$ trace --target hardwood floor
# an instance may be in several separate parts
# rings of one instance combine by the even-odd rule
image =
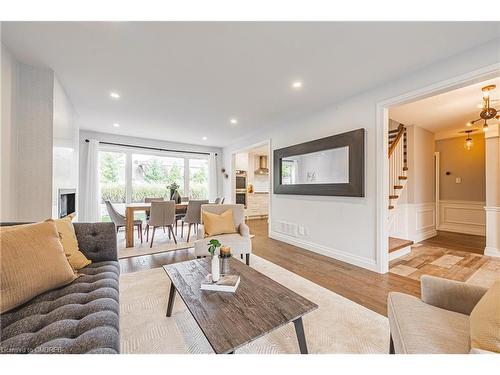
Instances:
[[[358,267],[269,238],[267,234],[267,220],[249,220],[250,232],[256,236],[252,241],[254,254],[278,265],[340,295],[383,315],[387,315],[387,296],[390,291],[397,291],[420,297],[420,285],[419,276],[424,273],[433,274],[427,270],[434,267],[428,266],[410,277],[392,272],[383,275]],[[192,250],[184,249],[175,251],[120,260],[121,269],[123,273],[159,267],[169,263],[179,262],[193,258]],[[464,271],[481,271],[485,266],[487,271],[497,275],[500,270],[500,261],[486,262],[480,257],[475,256],[476,260],[464,257],[458,262],[464,267],[469,268]],[[414,258],[413,265],[419,261],[420,268],[446,254],[435,254],[430,257],[419,257],[419,244],[409,256],[413,254]],[[455,238],[458,244],[453,243],[448,245],[465,247],[469,249],[479,248],[480,244],[473,239],[463,241]],[[452,236],[440,233],[439,238],[425,241],[428,248],[433,243],[445,244]],[[457,279],[459,271],[455,267],[446,277]],[[446,262],[450,262],[449,258],[441,261],[440,265],[447,266]],[[398,265],[391,262],[391,266]],[[438,242],[429,242],[433,240]]]
[[[251,229],[251,233],[255,234],[253,241],[253,253],[330,290],[370,309],[383,315],[387,315],[387,296],[390,291],[397,291],[420,297],[420,281],[388,273],[383,275],[291,245],[267,237],[267,222],[263,220],[252,220],[247,223]]]
[[[438,235],[429,239],[420,242],[421,244],[430,246],[446,248],[450,250],[463,251],[470,252],[478,254],[483,254],[486,243],[486,236],[481,236],[457,233],[442,231],[437,231]]]
[[[420,292],[420,281],[388,273],[383,275],[358,267],[272,239],[267,236],[267,220],[248,220],[251,233],[256,235],[253,241],[253,253],[330,290],[366,307],[381,314],[387,315],[386,299],[389,291],[398,291],[418,296]],[[125,273],[160,267],[166,264],[192,259],[192,253],[187,249],[120,260],[121,271]]]

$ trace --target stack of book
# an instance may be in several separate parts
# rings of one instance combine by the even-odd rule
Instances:
[[[212,280],[212,274],[208,274],[201,284],[201,289],[204,290],[226,292],[230,292],[234,293],[236,290],[240,282],[240,275],[221,275],[219,280],[215,284]]]

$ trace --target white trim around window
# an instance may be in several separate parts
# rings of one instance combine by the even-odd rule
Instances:
[[[135,154],[148,155],[162,157],[170,157],[184,160],[184,193],[187,197],[190,195],[189,184],[189,178],[190,174],[189,163],[189,159],[196,159],[209,160],[209,155],[201,155],[197,154],[150,150],[137,147],[125,147],[112,145],[100,144],[99,147],[99,152],[115,152],[125,154],[126,161],[125,168],[126,204],[132,202],[133,181],[132,170],[132,155]],[[208,184],[207,189],[208,191]]]

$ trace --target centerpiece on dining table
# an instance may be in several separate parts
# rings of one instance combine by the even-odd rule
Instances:
[[[231,256],[231,248],[227,246],[223,246],[217,239],[211,239],[208,244],[208,249],[211,259],[211,273],[207,275],[203,282],[201,284],[201,289],[205,290],[227,292],[235,292],[240,282],[240,275],[230,275],[229,263]]]
[[[168,187],[170,191],[170,200],[174,200],[177,204],[181,203],[181,197],[178,191],[179,187],[180,187],[177,183],[173,182]]]

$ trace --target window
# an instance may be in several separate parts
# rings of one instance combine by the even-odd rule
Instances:
[[[297,162],[293,160],[287,160],[283,159],[282,162],[282,172],[281,170],[282,176],[281,175],[282,180],[282,184],[286,184],[287,185],[296,183],[297,166]]]
[[[188,196],[192,199],[208,199],[208,157],[179,156],[175,154],[161,154],[157,152],[145,153],[138,153],[134,150],[115,147],[103,147],[99,153],[100,182],[101,194],[101,215],[102,221],[111,221],[104,202],[108,199],[120,213],[125,214],[125,203],[136,202],[144,202],[145,197],[162,197],[170,200],[170,186],[174,183],[178,185],[178,191],[181,196]],[[137,219],[143,218],[144,214],[136,214]]]
[[[181,196],[184,196],[184,158],[166,157],[144,154],[132,154],[132,202],[144,202],[144,198],[149,197],[162,197],[166,199],[170,199],[170,186],[174,183],[179,186],[178,191]]]
[[[100,182],[100,193],[101,199],[100,203],[101,221],[111,221],[104,201],[109,200],[113,205],[113,206],[123,213],[125,208],[126,198],[126,175],[125,171],[126,159],[126,153],[116,152],[100,151],[99,156]]]
[[[189,159],[189,199],[208,199],[208,159]]]

